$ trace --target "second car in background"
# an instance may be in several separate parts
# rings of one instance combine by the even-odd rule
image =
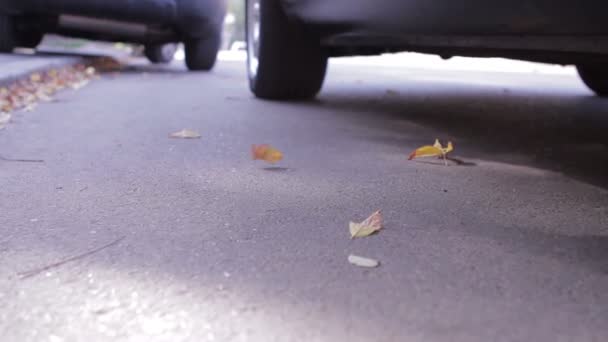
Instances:
[[[45,33],[58,33],[66,36],[108,41],[118,41],[143,44],[145,48],[145,54],[152,63],[165,63],[171,61],[175,52],[177,42],[184,42],[186,64],[190,70],[209,70],[214,66],[221,41],[223,22],[226,11],[226,0],[136,0],[132,1],[114,0],[5,0],[0,2],[0,52],[10,52],[16,47],[36,47]]]

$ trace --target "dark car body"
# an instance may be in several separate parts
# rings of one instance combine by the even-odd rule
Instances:
[[[368,28],[377,31],[429,34],[593,34],[606,33],[605,11],[608,7],[608,2],[595,0],[467,0],[452,1],[448,0],[377,0],[373,1],[359,0],[283,0],[282,3],[289,14],[311,23],[344,25],[349,24],[353,27]]]
[[[440,0],[406,0],[402,1],[386,0],[367,1],[363,0],[336,0],[332,1],[314,0],[285,0],[283,4],[288,15],[317,29],[327,46],[378,47],[391,49],[441,53],[445,55],[492,55],[553,62],[573,63],[589,58],[605,58],[608,53],[608,1],[586,0],[462,0],[458,1]]]
[[[247,0],[249,12],[256,11],[254,15],[248,15],[250,33],[254,28],[252,21],[260,20],[262,35],[274,29],[264,21],[282,22],[281,26],[293,28],[293,36],[317,38],[323,54],[327,56],[339,56],[377,54],[387,52],[411,51],[437,54],[445,58],[457,56],[502,57],[561,64],[573,64],[584,70],[581,75],[586,83],[599,94],[608,94],[608,22],[608,1],[588,0],[457,0],[253,0]],[[265,43],[271,45],[284,39],[267,38]],[[317,74],[325,73],[320,66],[316,68]],[[311,44],[307,51],[317,49]],[[589,84],[591,74],[595,79]],[[285,20],[277,19],[283,15]]]
[[[69,36],[111,41],[121,41],[148,44],[159,44],[182,41],[186,42],[220,36],[226,9],[226,0],[3,0],[0,4],[0,14],[14,22],[14,30],[19,34],[31,32],[40,33],[56,33]]]

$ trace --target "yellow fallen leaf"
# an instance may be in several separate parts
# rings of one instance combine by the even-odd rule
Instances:
[[[379,266],[379,261],[373,259],[350,254],[348,257],[348,261],[352,264],[360,267],[373,268]]]
[[[426,145],[417,149],[411,154],[410,155],[408,159],[410,160],[415,158],[424,157],[442,156],[444,154],[443,153],[442,149],[430,145]]]
[[[454,150],[454,148],[452,143],[451,141],[449,142],[448,143],[447,147],[443,149],[444,153],[446,154]]]
[[[36,83],[41,81],[42,79],[42,77],[40,73],[34,73],[30,75],[30,79],[32,82],[36,82]]]
[[[362,222],[360,223],[350,222],[349,226],[349,230],[351,235],[351,239],[357,237],[365,237],[370,235],[383,228],[383,219],[382,215],[381,210],[378,210],[375,212]]]
[[[202,137],[199,133],[193,130],[187,129],[182,129],[181,131],[175,132],[170,134],[169,137],[172,138],[190,139],[194,139]]]
[[[253,144],[251,148],[252,158],[254,160],[263,160],[269,163],[273,164],[283,159],[283,155],[281,151],[267,144],[257,145]]]
[[[411,160],[415,158],[424,157],[443,157],[445,163],[446,155],[450,152],[454,150],[452,142],[448,142],[448,145],[444,148],[437,138],[434,145],[426,145],[419,148],[412,152],[407,160]]]

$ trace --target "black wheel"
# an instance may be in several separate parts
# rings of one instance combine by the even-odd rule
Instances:
[[[167,43],[165,44],[151,44],[145,45],[144,54],[151,63],[160,64],[167,64],[172,61],[177,50],[177,43]]]
[[[314,97],[320,90],[325,76],[327,64],[327,57],[322,48],[318,37],[308,32],[299,24],[288,19],[280,5],[279,0],[247,0],[246,11],[247,65],[250,89],[258,97],[268,99],[306,99]]]
[[[41,42],[43,38],[44,34],[40,32],[36,31],[26,31],[22,32],[19,32],[17,36],[18,36],[18,43],[17,41],[18,46],[29,48],[36,48]]]
[[[12,17],[6,15],[0,14],[0,52],[8,53],[12,52],[16,44],[16,34],[14,22]]]
[[[604,97],[608,96],[608,66],[604,65],[578,65],[577,68],[578,73],[581,79],[585,84],[588,87],[598,95]]]
[[[185,61],[189,70],[198,71],[200,70],[205,71],[211,70],[216,62],[217,56],[221,42],[221,30],[217,30],[203,38],[190,38],[185,41]]]

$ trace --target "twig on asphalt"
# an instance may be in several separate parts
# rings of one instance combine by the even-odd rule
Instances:
[[[23,159],[7,158],[1,155],[0,156],[0,160],[10,162],[25,162],[40,163],[44,163],[44,160],[36,159]]]
[[[471,162],[470,162],[460,159],[448,156],[445,156],[445,160],[442,156],[438,156],[437,159],[439,160],[443,160],[444,164],[448,161],[452,162],[459,166],[475,166],[478,164]],[[432,160],[415,159],[414,161],[418,163],[436,165],[441,165],[433,159],[434,160]]]
[[[70,262],[78,260],[99,252],[104,249],[111,247],[117,244],[123,240],[127,236],[122,236],[112,242],[97,248],[78,255],[67,258],[52,264],[47,265],[43,267],[23,272],[16,274],[22,279],[30,278],[50,269],[58,267]]]
[[[476,166],[476,164],[471,162],[464,161],[464,160],[448,156],[446,156],[446,159],[455,163],[458,165],[465,166]]]

